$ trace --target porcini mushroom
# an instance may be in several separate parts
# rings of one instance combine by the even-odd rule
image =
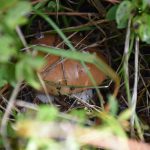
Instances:
[[[64,95],[76,93],[80,92],[86,89],[88,89],[88,87],[93,86],[92,82],[90,78],[86,72],[84,68],[79,61],[72,60],[70,59],[66,59],[62,60],[61,57],[49,54],[47,55],[45,54],[40,52],[39,54],[44,56],[45,55],[45,58],[47,63],[41,68],[39,72],[42,78],[45,82],[45,84],[49,93],[53,95],[60,95],[58,94]],[[64,44],[59,44],[63,41],[58,36],[50,34],[46,34],[48,35],[44,35],[44,37],[40,39],[36,39],[32,40],[32,44],[39,44],[57,47],[60,48],[64,48],[67,46]],[[96,82],[97,85],[100,85],[106,78],[106,77],[95,65],[88,63],[86,63],[87,67],[91,73]],[[106,63],[106,58],[102,55],[98,48],[88,48],[83,50],[83,52],[87,53],[96,53],[96,54],[99,58],[104,60]],[[81,38],[77,36],[73,36],[70,40],[74,46],[75,45],[78,44],[81,39]],[[87,44],[87,42],[86,41],[82,41],[79,45],[81,46]]]

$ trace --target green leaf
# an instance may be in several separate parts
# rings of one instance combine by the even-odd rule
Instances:
[[[102,119],[102,123],[104,127],[108,127],[111,128],[115,135],[120,135],[118,136],[126,137],[126,134],[121,125],[119,121],[118,123],[118,120],[113,116],[105,112],[101,112],[99,115],[99,117]]]
[[[150,44],[150,15],[149,15],[145,13],[144,13],[140,16],[138,16],[133,19],[133,26],[135,33],[137,33],[142,41],[147,43]]]
[[[117,101],[114,96],[109,95],[108,100],[109,98],[109,103],[110,113],[112,116],[116,116],[116,115],[118,111],[118,105]]]
[[[76,116],[78,120],[79,118],[79,121],[82,121],[80,122],[85,123],[87,118],[86,111],[84,110],[73,110],[72,112],[71,110],[71,115],[75,116],[75,118]]]
[[[41,88],[40,87],[40,86],[39,82],[35,73],[35,70],[39,69],[43,64],[44,60],[40,57],[34,57],[34,60],[32,56],[28,55],[27,55],[25,59],[24,57],[24,77],[27,82],[28,82],[28,84],[37,89]]]
[[[25,63],[32,67],[32,68],[37,69],[38,69],[43,66],[43,65],[45,61],[43,58],[44,57],[37,56],[33,58],[34,57],[27,54],[25,59]],[[24,56],[23,55],[23,57],[24,57]]]
[[[0,62],[7,62],[10,58],[12,55],[16,54],[16,48],[14,44],[14,40],[11,36],[7,35],[4,35],[0,36]]]
[[[150,1],[148,0],[143,0],[143,4],[146,5],[150,6]]]
[[[35,70],[39,69],[43,64],[44,61],[43,60],[41,57],[34,57],[34,60],[33,57],[27,54],[25,55],[26,54],[20,56],[20,58],[21,59],[16,65],[16,70],[15,68],[16,74],[17,81],[18,80],[24,80],[28,82],[28,84],[37,89],[41,88],[40,87],[40,84],[39,83],[36,75]]]
[[[9,8],[13,6],[18,0],[1,0],[0,3],[0,13],[7,10]]]
[[[150,1],[148,0],[133,0],[132,3],[134,6],[136,8],[141,12],[145,11],[150,5]]]
[[[23,24],[27,21],[25,17],[25,15],[29,13],[31,10],[31,6],[29,2],[25,1],[21,1],[19,2],[7,12],[5,19],[6,24],[11,28],[14,28],[12,29],[16,28],[17,25],[19,25]]]
[[[15,78],[14,64],[8,63],[3,63],[5,64],[0,64],[0,80],[2,83],[7,82],[8,82],[12,85],[14,85],[15,81],[16,81]]]
[[[116,13],[116,19],[118,27],[119,28],[125,28],[127,25],[128,20],[131,14],[132,7],[132,3],[129,1],[123,1],[119,6]]]
[[[58,111],[56,107],[50,106],[52,107],[48,106],[40,106],[39,110],[37,114],[37,120],[42,121],[53,121],[57,119],[59,111],[58,113]]]
[[[24,69],[24,78],[28,83],[30,85],[36,89],[39,89],[40,88],[40,84],[39,83],[36,75],[32,67],[30,66],[25,66]]]
[[[143,12],[150,4],[150,1],[148,0],[143,0],[142,7]]]
[[[118,7],[118,5],[115,5],[111,7],[108,11],[106,15],[106,19],[111,20],[109,21],[114,20],[115,20],[116,16],[116,12]]]
[[[48,3],[48,7],[51,8],[56,8],[57,6],[57,2],[53,1],[51,1]]]
[[[131,112],[132,114],[131,109],[127,109],[121,113],[120,114],[118,118],[119,121],[122,122],[120,121],[125,121],[129,119],[131,116]]]
[[[21,61],[17,63],[15,67],[15,75],[17,80],[19,80],[19,81],[24,79],[23,69],[24,67],[24,63]]]
[[[7,84],[7,81],[6,80],[0,79],[0,88]]]

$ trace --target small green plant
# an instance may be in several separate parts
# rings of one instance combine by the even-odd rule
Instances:
[[[110,20],[116,20],[117,24],[117,27],[121,29],[127,27],[128,20],[131,19],[131,25],[132,33],[139,36],[141,40],[142,41],[147,43],[150,44],[150,27],[149,29],[150,23],[150,12],[149,10],[150,4],[149,0],[123,0],[119,5],[115,5],[109,9],[108,13],[107,14],[107,18]]]
[[[24,38],[22,34],[21,36],[21,31],[19,26],[26,24],[28,21],[27,15],[31,10],[31,5],[30,3],[26,1],[12,0],[13,1],[5,0],[7,1],[2,0],[1,2],[0,11],[0,20],[1,18],[0,27],[0,78],[0,87],[4,86],[7,82],[13,86],[18,82],[16,81],[21,81],[25,80],[26,81],[32,86],[36,88],[40,87],[39,86],[39,82],[38,84],[34,71],[42,65],[42,63],[41,59],[37,57],[33,59],[33,56],[29,53],[23,53],[21,49],[25,47],[27,52],[28,48],[22,43]]]
[[[6,146],[4,147],[9,150],[9,145],[7,140],[4,139],[7,137],[11,137],[15,134],[14,133],[10,133],[11,127],[9,120],[9,116],[14,114],[13,113],[11,105],[15,103],[14,102],[19,90],[19,88],[22,82],[25,81],[31,86],[35,88],[39,88],[40,86],[38,79],[35,72],[43,64],[43,60],[41,58],[32,56],[32,54],[29,49],[23,34],[22,33],[21,26],[26,24],[27,22],[28,24],[28,15],[32,8],[31,4],[27,1],[19,0],[2,0],[0,6],[0,20],[1,18],[0,25],[0,89],[7,84],[11,85],[15,89],[17,89],[16,94],[12,94],[11,96],[5,111],[2,118],[0,115],[0,124],[1,122],[0,131],[1,135],[0,136],[2,143],[0,143],[0,147]],[[1,97],[2,99],[2,94]]]
[[[134,116],[135,108],[130,107],[121,113],[118,112],[118,105],[117,100],[112,96],[108,96],[109,103],[101,112],[96,108],[92,107],[88,111],[84,110],[75,110],[67,114],[65,113],[61,113],[53,106],[34,106],[35,111],[27,109],[26,113],[17,113],[13,111],[14,101],[9,100],[5,113],[0,111],[0,123],[5,127],[1,129],[7,130],[7,133],[2,131],[4,135],[0,135],[0,149],[7,146],[7,142],[15,149],[23,149],[27,150],[36,149],[34,150],[43,149],[72,149],[76,150],[81,149],[85,144],[89,150],[90,149],[88,145],[109,149],[114,148],[113,146],[103,147],[103,143],[110,141],[112,144],[117,138],[126,139],[128,143],[126,131],[129,131],[130,127],[129,120],[131,117],[131,121],[135,121],[135,124],[131,124],[133,128],[136,126],[137,131],[141,140],[143,137],[143,133],[138,118]],[[0,9],[0,20],[1,18],[0,27],[0,88],[7,84],[7,83],[15,87],[18,81],[25,81],[34,88],[39,88],[39,83],[36,74],[36,70],[44,63],[40,57],[34,57],[31,52],[20,29],[22,25],[28,25],[26,33],[30,33],[28,29],[32,22],[35,16],[39,16],[45,20],[54,30],[52,31],[58,34],[68,46],[68,51],[61,49],[58,51],[54,48],[50,48],[42,46],[33,46],[33,50],[46,52],[53,55],[57,55],[65,58],[74,59],[80,61],[84,67],[92,81],[95,82],[93,78],[85,64],[86,63],[91,63],[95,65],[108,76],[115,81],[116,85],[114,89],[114,95],[117,95],[120,82],[119,76],[113,71],[111,67],[105,64],[94,55],[77,52],[74,47],[65,35],[64,32],[87,30],[91,30],[97,27],[92,25],[85,27],[73,28],[61,30],[60,28],[65,26],[58,26],[57,23],[63,23],[66,27],[70,27],[70,23],[73,19],[73,17],[62,16],[62,22],[53,21],[51,17],[46,14],[46,11],[54,12],[65,11],[61,1],[57,0],[56,1],[50,0],[39,1],[34,5],[32,7],[31,3],[25,0],[1,0]],[[107,18],[111,20],[116,20],[118,29],[130,28],[131,33],[127,40],[129,44],[126,44],[128,50],[127,55],[132,53],[134,41],[138,41],[137,38],[138,36],[142,42],[150,43],[150,14],[149,7],[150,3],[149,0],[124,0],[119,4],[115,5],[107,12]],[[132,106],[135,106],[136,102],[131,104],[131,98],[130,89],[128,85],[129,79],[125,77],[125,85],[127,85],[127,92],[130,100],[128,104]],[[84,4],[84,0],[81,0],[74,8],[74,10],[78,10]],[[34,14],[30,17],[29,17],[31,10]],[[13,117],[9,119],[10,113]],[[9,121],[13,118],[15,122]],[[9,104],[13,105],[10,109]],[[15,148],[12,145],[16,144]],[[132,23],[128,26],[130,21]]]
[[[115,136],[118,138],[126,139],[127,137],[126,133],[124,132],[123,125],[128,119],[130,117],[131,111],[127,110],[118,115],[118,119],[115,115],[114,117],[111,112],[99,112],[91,111],[91,112],[84,110],[74,110],[67,114],[62,113],[57,110],[57,108],[48,106],[39,106],[36,111],[29,111],[24,115],[18,116],[15,124],[14,125],[14,129],[18,138],[19,147],[28,150],[33,149],[37,150],[41,148],[46,149],[63,149],[70,149],[79,150],[84,146],[88,144],[94,146],[93,139],[98,140],[101,144],[101,140],[105,136],[108,140],[111,136]],[[96,117],[101,120],[101,124],[99,124],[94,127],[90,124],[89,117]],[[94,133],[94,136],[91,135]]]
[[[140,138],[143,139],[142,130],[140,124],[140,122],[136,114],[136,108],[138,97],[138,91],[139,71],[139,65],[138,67],[139,62],[138,57],[139,57],[140,41],[145,42],[150,45],[150,14],[149,7],[150,9],[150,4],[149,0],[123,0],[121,3],[114,6],[110,8],[106,16],[109,20],[116,20],[117,26],[120,30],[126,28],[126,37],[124,47],[123,68],[123,73],[125,84],[127,98],[129,107],[130,107],[132,111],[131,120],[131,134],[134,138],[135,133],[133,128],[136,128],[138,132]],[[132,93],[131,95],[131,90],[129,76],[129,63],[130,55],[133,51],[135,48],[134,57],[135,55],[134,70],[134,83]]]

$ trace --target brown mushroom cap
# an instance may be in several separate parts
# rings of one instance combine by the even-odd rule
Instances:
[[[64,95],[68,94],[77,93],[87,89],[87,86],[93,86],[91,80],[86,72],[84,68],[79,61],[68,59],[61,60],[61,57],[49,54],[45,58],[47,62],[41,69],[39,72],[41,76],[45,82],[47,89],[50,94],[56,95],[60,94]],[[52,35],[45,35],[45,37],[41,39],[37,39],[32,41],[32,44],[43,44],[51,46],[56,46],[61,42],[62,42],[58,36]],[[95,80],[97,85],[100,85],[106,78],[106,77],[97,67],[92,64],[88,63],[86,63],[87,67],[93,76]],[[85,52],[96,53],[99,58],[104,60],[106,63],[106,58],[101,54],[98,48],[89,48],[83,51]],[[76,37],[71,38],[71,40],[73,44],[77,44],[80,40],[80,38]],[[64,47],[62,45],[58,47],[60,48]],[[40,55],[44,55],[44,53],[40,53]],[[83,44],[86,42],[82,43]]]

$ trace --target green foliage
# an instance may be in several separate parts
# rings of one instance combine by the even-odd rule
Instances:
[[[56,107],[50,106],[45,106],[43,105],[38,107],[37,111],[27,111],[25,115],[21,117],[19,117],[14,125],[16,133],[19,137],[19,141],[20,147],[24,147],[24,149],[36,149],[36,150],[41,148],[46,149],[46,148],[51,149],[59,149],[62,147],[70,149],[73,147],[76,150],[80,149],[82,148],[78,140],[78,135],[82,135],[87,134],[87,131],[90,135],[90,131],[96,130],[97,134],[104,134],[104,136],[107,136],[114,135],[118,137],[122,137],[126,138],[127,136],[122,125],[123,122],[128,120],[130,116],[131,112],[132,111],[126,111],[120,114],[117,118],[112,115],[111,114],[104,111],[102,112],[93,112],[92,115],[93,117],[97,117],[101,119],[101,124],[97,125],[97,128],[93,126],[95,124],[90,124],[88,127],[84,124],[89,123],[89,118],[88,114],[90,114],[85,111],[87,110],[76,111],[72,111],[67,115],[58,111]],[[57,139],[61,138],[65,139],[63,141],[55,140],[55,138]],[[69,128],[67,129],[68,133],[66,133],[66,128]],[[77,121],[73,121],[76,119],[77,117]],[[75,127],[71,131],[72,127]],[[82,125],[81,121],[83,121]],[[67,135],[68,137],[64,136]]]
[[[106,19],[111,20],[115,20],[116,16],[116,12],[118,8],[118,5],[115,5],[111,7],[108,11],[106,15]]]
[[[131,14],[132,7],[132,3],[129,1],[123,1],[118,7],[116,14],[116,20],[118,27],[119,28],[123,28],[127,26],[127,23],[129,18]]]
[[[15,85],[16,81],[15,76],[15,65],[12,63],[8,63],[10,62],[6,63],[0,63],[0,87],[5,85],[6,83],[10,83],[11,85]]]
[[[150,42],[150,27],[149,29],[150,23],[150,14],[149,7],[150,9],[150,4],[149,0],[142,0],[144,1],[138,0],[123,0],[119,5],[115,5],[110,8],[107,13],[106,18],[110,20],[116,20],[118,29],[119,28],[123,28],[127,27],[127,23],[130,18],[132,22],[132,28],[133,33],[139,36],[141,40],[141,41],[145,42],[149,44]],[[115,14],[115,18],[114,16]]]
[[[10,9],[8,10],[6,15],[5,16],[4,20],[7,25],[9,28],[14,28],[15,30],[16,26],[26,23],[27,19],[25,16],[25,15],[29,13],[31,9],[31,7],[30,3],[29,3],[25,1],[21,1],[17,3],[15,3],[17,4],[13,6],[12,9]]]
[[[132,114],[131,109],[126,109],[125,111],[121,112],[119,116],[118,115],[118,119],[120,122],[123,121],[130,119],[131,115]]]
[[[59,9],[59,0],[58,2],[56,1],[49,1],[47,6],[50,10],[54,11],[58,11]]]
[[[56,120],[56,119],[58,116],[58,111],[56,107],[50,106],[52,107],[46,106],[41,106],[37,114],[37,118],[36,116],[37,120],[42,121],[52,121]]]
[[[141,14],[143,15],[137,16],[133,19],[133,26],[135,33],[137,33],[142,40],[143,41],[148,43],[149,45],[150,43],[150,15],[149,15],[145,13]]]
[[[87,114],[85,113],[88,113],[84,110],[73,110],[73,112],[72,110],[70,114],[74,116],[74,118],[75,116],[79,123],[80,121],[82,125],[83,122],[83,124],[86,122],[87,118]]]
[[[37,78],[35,77],[35,73],[33,71],[34,68],[38,68],[41,67],[42,63],[43,65],[43,61],[41,57],[38,57],[34,58],[34,62],[33,60],[33,56],[26,54],[27,55],[21,55],[21,57],[20,55],[21,61],[18,62],[15,67],[16,67],[15,69],[16,73],[15,71],[17,80],[21,80],[25,79],[28,83],[30,85],[36,88],[39,88],[39,84]]]
[[[1,0],[0,11],[0,13],[4,12],[15,4],[18,0],[10,0],[12,1],[5,0]]]
[[[0,23],[0,32],[3,34],[0,34],[0,40],[1,38],[0,43],[0,50],[1,48],[0,55],[0,63],[7,63],[12,56],[16,56],[17,54],[17,48],[18,46],[16,40],[12,37],[14,36],[12,36],[5,30],[5,26],[4,28]]]
[[[8,83],[12,85],[15,85],[18,80],[23,80],[27,81],[30,85],[36,88],[39,88],[39,84],[36,79],[35,70],[41,66],[42,62],[41,58],[34,58],[30,55],[26,53],[21,53],[22,44],[18,35],[16,28],[17,28],[21,25],[27,23],[28,17],[27,19],[27,15],[31,10],[31,5],[30,3],[26,1],[12,0],[11,1],[7,0],[3,0],[1,1],[0,12],[0,20],[1,18],[0,27],[0,73],[0,87],[4,86],[7,82]]]
[[[117,100],[112,96],[110,94],[108,98],[109,102],[109,108],[110,110],[109,111],[112,116],[116,116],[118,111],[118,105]]]
[[[114,133],[114,135],[117,135],[123,137],[127,137],[127,136],[122,126],[121,127],[121,122],[118,121],[115,117],[110,115],[105,112],[102,112],[99,117],[101,118],[103,122],[101,127],[107,130],[111,130],[109,131]]]
[[[50,139],[44,138],[43,138],[39,140],[39,138],[31,138],[28,143],[24,150],[57,150],[62,148],[62,145],[58,145],[56,142],[56,141]]]

